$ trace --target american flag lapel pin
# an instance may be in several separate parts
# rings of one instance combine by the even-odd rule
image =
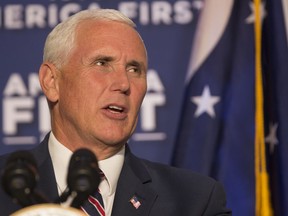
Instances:
[[[136,208],[134,209],[138,209],[139,208],[141,204],[137,197],[137,196],[134,195],[130,200],[130,203]]]

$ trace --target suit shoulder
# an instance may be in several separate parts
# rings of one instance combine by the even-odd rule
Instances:
[[[141,160],[151,178],[151,181],[148,186],[155,191],[158,195],[159,212],[163,211],[163,208],[166,208],[167,204],[175,203],[173,209],[177,209],[177,215],[221,215],[230,215],[230,210],[226,208],[226,194],[223,185],[219,182],[210,177],[188,170],[170,166],[145,160]]]
[[[216,180],[208,176],[203,175],[199,173],[191,171],[191,170],[180,168],[175,167],[159,163],[146,160],[142,160],[148,171],[152,177],[162,178],[166,181],[170,181],[176,184],[191,184],[208,187],[214,187],[214,186],[217,182]]]

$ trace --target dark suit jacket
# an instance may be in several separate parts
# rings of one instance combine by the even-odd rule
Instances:
[[[212,179],[192,172],[174,168],[164,165],[143,160],[138,158],[130,152],[129,148],[127,147],[124,164],[119,179],[113,206],[112,216],[191,216],[206,216],[223,215],[221,216],[231,215],[231,211],[225,208],[226,202],[225,194],[221,184]],[[57,187],[51,160],[48,150],[48,135],[41,144],[31,151],[37,161],[40,178],[36,188],[47,196],[52,201],[56,200],[58,196]],[[0,216],[6,216],[22,208],[16,204],[12,203],[11,198],[0,188]],[[129,201],[135,194],[142,205],[137,210]],[[3,170],[8,155],[0,157],[0,169]]]

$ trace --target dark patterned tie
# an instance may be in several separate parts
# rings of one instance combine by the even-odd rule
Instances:
[[[100,194],[99,188],[96,193],[92,196],[89,196],[87,201],[81,206],[81,208],[87,215],[94,216],[105,216],[105,212],[104,205],[101,193]],[[103,172],[101,170],[99,173],[102,181],[105,179],[105,176]]]
[[[97,191],[97,193],[93,196],[89,196],[88,200],[83,204],[81,208],[87,215],[94,216],[105,216],[105,212],[103,200],[101,195],[99,191]]]

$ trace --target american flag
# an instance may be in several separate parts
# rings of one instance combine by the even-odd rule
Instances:
[[[137,209],[139,208],[141,204],[137,197],[135,196],[134,196],[130,199],[130,203]]]
[[[255,42],[254,38],[255,8],[255,2],[251,0],[234,1],[230,0],[222,0],[220,1],[204,1],[204,7],[201,13],[190,60],[190,65],[187,70],[186,90],[183,103],[182,116],[176,141],[172,165],[191,169],[213,177],[221,181],[224,185],[227,195],[228,207],[232,209],[235,216],[255,216],[256,198],[255,187],[256,183],[255,178],[255,111],[257,95],[255,95]],[[287,168],[288,161],[287,157],[288,151],[287,139],[288,123],[288,105],[287,101],[288,87],[288,56],[287,41],[283,13],[284,3],[288,0],[279,1],[267,0],[261,2],[260,15],[265,28],[268,24],[269,29],[263,32],[262,38],[263,54],[263,81],[264,101],[266,106],[265,113],[265,119],[268,177],[270,181],[271,197],[273,205],[274,215],[288,216],[287,203],[288,173]],[[285,21],[288,22],[288,14]]]

